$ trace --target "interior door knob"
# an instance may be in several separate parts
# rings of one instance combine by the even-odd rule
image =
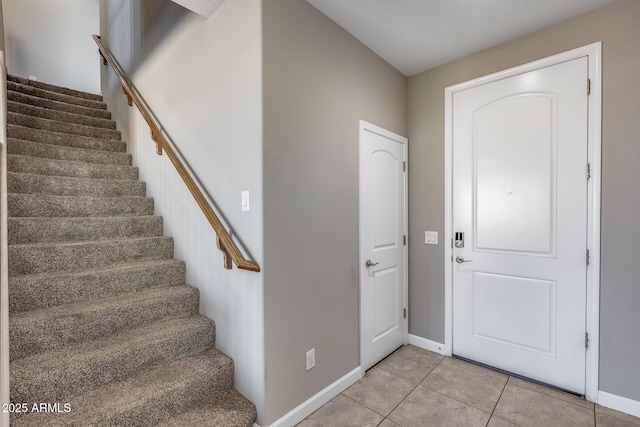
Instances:
[[[374,263],[370,260],[367,260],[365,264],[366,267],[369,268],[373,266],[375,266],[379,264],[379,262]]]
[[[473,262],[471,261],[473,260],[465,260],[463,256],[459,255],[455,257],[455,259],[457,263]]]

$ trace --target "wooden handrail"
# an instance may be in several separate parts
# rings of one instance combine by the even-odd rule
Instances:
[[[118,77],[123,87],[123,91],[126,95],[129,106],[135,105],[149,126],[152,140],[156,143],[156,153],[160,155],[165,152],[203,212],[217,235],[217,245],[224,255],[224,268],[232,269],[232,261],[238,268],[258,272],[260,271],[260,266],[255,261],[246,259],[223,225],[210,204],[174,150],[138,94],[133,85],[127,77],[119,64],[110,51],[102,42],[100,36],[93,35],[93,38],[98,46],[104,65],[109,64]]]

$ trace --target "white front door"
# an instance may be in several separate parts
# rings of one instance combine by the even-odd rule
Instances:
[[[459,238],[452,249],[453,277],[453,354],[582,394],[585,390],[585,342],[587,243],[587,200],[588,58],[583,57],[456,92],[453,98],[453,152],[452,235]]]
[[[407,195],[406,166],[407,139],[365,122],[361,120],[360,125],[360,296],[361,302],[361,363],[364,370],[369,368],[405,343],[406,335],[406,231],[407,221],[406,217]]]

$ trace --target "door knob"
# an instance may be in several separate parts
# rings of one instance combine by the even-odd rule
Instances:
[[[473,262],[471,261],[473,260],[465,260],[463,256],[459,255],[455,257],[455,259],[457,263]]]
[[[379,264],[379,262],[374,263],[370,260],[367,260],[365,264],[366,267],[369,268],[373,266],[375,266]]]

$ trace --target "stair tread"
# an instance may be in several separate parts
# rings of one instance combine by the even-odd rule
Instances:
[[[101,358],[108,357],[105,350],[116,347],[123,351],[129,345],[142,342],[152,342],[171,332],[172,329],[180,329],[199,326],[204,324],[209,325],[214,323],[209,319],[199,314],[190,315],[192,316],[162,320],[134,329],[128,329],[113,335],[75,344],[64,348],[49,351],[25,357],[12,361],[12,369],[23,376],[28,375],[38,377],[50,370],[56,370],[69,369],[75,360],[90,359],[96,356]]]
[[[15,360],[11,365],[11,394],[13,399],[22,402],[50,402],[57,401],[71,392],[75,394],[123,379],[127,375],[186,356],[193,355],[212,348],[215,340],[215,326],[211,320],[198,314],[192,316],[159,321],[139,328],[126,330],[114,335],[76,344],[62,349],[53,350]],[[96,379],[90,377],[91,371],[99,372]]]
[[[109,129],[72,123],[62,122],[45,118],[37,117],[11,111],[7,111],[7,123],[16,124],[22,126],[74,135],[78,135],[104,139],[109,140],[120,140],[121,134],[119,130]]]
[[[147,301],[165,298],[170,295],[172,296],[177,294],[190,293],[198,290],[188,285],[180,285],[178,286],[170,286],[143,290],[102,299],[88,304],[84,302],[45,308],[16,313],[10,313],[10,321],[16,324],[32,321],[38,321],[41,319],[71,316],[75,314],[93,312],[108,307],[113,307],[123,305],[136,305],[144,301]]]
[[[93,108],[106,110],[107,107],[105,102],[97,100],[87,99],[40,88],[28,84],[24,84],[8,79],[7,84],[7,88],[18,92],[41,98],[54,100],[74,105],[78,105]]]
[[[111,114],[107,109],[88,107],[80,105],[67,103],[51,99],[34,96],[29,94],[9,89],[7,92],[7,99],[13,101],[31,105],[37,105],[52,110],[65,111],[74,113],[89,117],[97,117],[111,120]]]
[[[97,150],[89,148],[45,144],[45,143],[22,140],[7,139],[7,150],[8,154],[15,154],[45,159],[76,161],[94,164],[109,164],[127,166],[131,166],[132,162],[131,154],[117,151]]]
[[[177,262],[182,263],[182,261],[173,258],[169,259],[153,259],[119,263],[114,265],[83,269],[79,271],[66,271],[50,272],[25,274],[12,276],[9,281],[19,280],[23,280],[27,278],[49,278],[53,279],[58,278],[70,278],[76,276],[89,275],[128,269],[140,267],[153,267],[164,264],[168,264]]]
[[[116,334],[125,329],[139,327],[145,323],[179,317],[187,317],[197,312],[198,289],[186,285],[177,285],[142,290],[89,302],[81,302],[9,314],[10,324],[10,357],[11,361],[99,338]]]
[[[126,262],[105,267],[93,268],[72,272],[35,273],[14,276],[10,278],[9,295],[10,313],[45,308],[77,302],[85,302],[103,298],[108,298],[144,289],[185,284],[186,278],[185,261],[172,259],[145,260]],[[46,299],[41,295],[49,295]]]
[[[10,217],[49,217],[108,216],[132,216],[149,215],[153,213],[153,199],[146,197],[130,197],[126,196],[114,197],[86,196],[61,196],[37,194],[13,193],[7,195]]]
[[[54,242],[66,242],[88,240],[108,240],[120,238],[143,237],[153,237],[162,236],[163,221],[162,217],[152,215],[121,217],[123,216],[94,217],[8,217],[8,244],[18,244]]]
[[[120,140],[97,138],[86,136],[53,131],[44,129],[31,128],[17,124],[7,123],[7,140],[13,140],[45,144],[53,146],[88,149],[88,150],[112,152],[126,152],[126,143]]]
[[[102,96],[100,95],[84,91],[73,89],[66,87],[43,82],[29,79],[17,75],[7,74],[7,80],[27,86],[31,86],[52,92],[60,93],[74,97],[98,101],[102,101]]]
[[[139,259],[154,259],[171,258],[173,254],[173,241],[172,237],[157,236],[155,237],[143,237],[65,242],[26,243],[8,245],[9,263],[8,273],[10,277],[16,275],[28,273],[63,271],[76,271],[88,268],[117,264],[126,260]]]
[[[50,414],[31,413],[15,419],[14,427],[35,426],[40,427],[45,416],[48,427],[69,426],[81,427],[116,425],[154,426],[166,420],[171,416],[182,412],[206,399],[214,400],[226,394],[230,388],[229,379],[232,375],[233,363],[229,358],[217,349],[212,349],[197,355],[186,357],[129,378],[68,399],[72,409],[70,413]]]
[[[84,182],[97,183],[112,182],[122,184],[131,184],[133,180],[133,182],[142,182],[137,180],[114,178],[100,178],[82,177],[68,176],[48,175],[36,173],[15,171],[9,171],[7,172],[9,179],[13,178],[28,177],[48,178],[53,179],[66,180],[78,182]]]
[[[55,176],[31,173],[11,172],[7,172],[8,186],[7,191],[10,193],[47,194],[52,195],[75,196],[89,195],[118,197],[124,195],[138,197],[146,197],[146,184],[141,181],[137,181],[113,178],[95,178],[60,176]]]
[[[172,240],[171,237],[158,236],[154,237],[124,238],[97,240],[90,240],[66,242],[48,242],[30,243],[26,243],[7,245],[11,248],[24,248],[22,247],[46,248],[60,246],[73,246],[94,245],[99,245],[113,243],[126,243],[157,240]]]
[[[13,101],[9,99],[7,101],[7,111],[55,121],[94,127],[109,129],[116,129],[116,124],[114,120],[97,117],[88,116],[72,112],[52,109],[36,105]]]
[[[138,181],[138,168],[133,166],[112,164],[100,164],[92,163],[76,160],[65,160],[36,157],[20,154],[7,154],[7,171],[12,172],[27,173],[50,176],[102,179],[125,179],[133,181]]]
[[[159,427],[209,427],[213,426],[236,427],[252,427],[256,416],[256,408],[251,402],[238,392],[233,389],[224,396],[213,403],[206,402],[198,407],[183,413],[160,424]]]

